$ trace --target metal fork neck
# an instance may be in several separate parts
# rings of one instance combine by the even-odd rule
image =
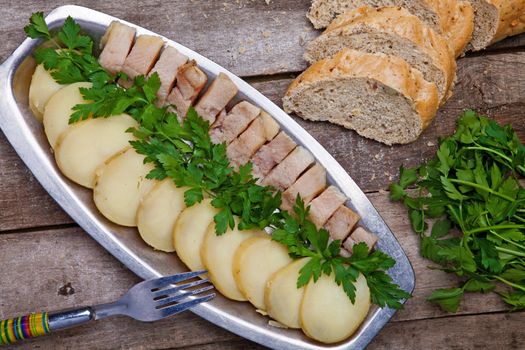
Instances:
[[[49,314],[48,317],[49,327],[50,331],[54,331],[68,328],[87,323],[95,319],[95,314],[94,310],[90,307],[83,307],[83,308],[68,310]]]

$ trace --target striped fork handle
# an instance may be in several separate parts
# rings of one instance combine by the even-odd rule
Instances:
[[[0,321],[0,345],[10,344],[18,341],[19,340],[26,339],[47,334],[50,332],[48,314],[46,313],[34,313],[28,315],[19,317],[17,318]]]

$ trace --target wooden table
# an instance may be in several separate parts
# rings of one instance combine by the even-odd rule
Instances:
[[[512,123],[521,139],[525,141],[525,35],[505,40],[482,53],[470,54],[458,61],[458,80],[454,96],[441,110],[431,126],[417,142],[406,146],[388,147],[360,137],[353,132],[325,123],[300,122],[343,166],[367,194],[400,241],[415,268],[417,284],[413,297],[370,345],[369,349],[465,349],[476,348],[525,349],[523,333],[525,312],[509,313],[507,307],[494,295],[470,295],[456,314],[446,314],[424,300],[432,289],[452,286],[456,279],[443,273],[426,269],[428,262],[419,257],[417,237],[411,232],[405,209],[388,201],[388,183],[396,178],[400,164],[415,165],[435,152],[438,137],[453,133],[456,117],[465,108],[473,108],[505,123]],[[67,216],[44,191],[0,133],[0,260],[2,264],[0,275],[0,319],[39,310],[51,310],[110,301],[140,280],[96,243]],[[317,34],[305,17],[310,1],[243,1],[134,1],[121,2],[86,0],[78,3],[132,22],[173,39],[197,51],[242,77],[278,104],[292,78],[307,66],[301,57],[306,43]],[[89,349],[117,348],[132,349],[188,348],[197,349],[253,349],[259,346],[215,326],[188,312],[154,324],[145,324],[121,317],[19,344],[18,348]],[[24,39],[23,29],[32,11],[48,12],[65,1],[50,2],[1,0],[0,61],[4,60]]]

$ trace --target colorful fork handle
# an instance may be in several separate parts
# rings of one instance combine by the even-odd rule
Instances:
[[[47,334],[50,332],[48,313],[34,313],[29,315],[23,316],[17,318],[0,321],[0,345],[13,343],[19,340],[26,339]]]
[[[89,307],[84,307],[75,309],[58,312],[50,314],[46,313],[38,313],[7,320],[0,321],[0,345],[9,344],[21,340],[48,334],[52,331],[63,329],[83,324],[92,321],[96,317],[93,308]]]

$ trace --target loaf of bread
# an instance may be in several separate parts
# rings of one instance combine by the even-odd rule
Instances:
[[[436,85],[424,79],[422,73],[412,67],[402,58],[381,53],[367,53],[345,48],[331,58],[317,61],[292,82],[283,100],[284,109],[289,113],[294,112],[305,119],[317,121],[329,121],[357,131],[361,135],[388,144],[404,144],[414,141],[429,124],[436,113],[438,106],[438,91]]]
[[[310,63],[332,56],[345,47],[369,53],[375,53],[379,52],[400,57],[423,74],[425,80],[435,83],[438,88],[440,102],[444,102],[451,94],[451,90],[455,77],[456,65],[454,55],[443,36],[439,34],[403,7],[393,7],[375,8],[364,6],[353,10],[350,10],[339,16],[329,25],[325,32],[310,43],[304,56]]]
[[[475,26],[472,40],[470,43],[469,48],[475,51],[482,50],[491,44],[501,40],[507,37],[521,33],[525,31],[525,0],[469,0],[474,8],[475,14]]]
[[[328,26],[333,19],[349,10],[353,10],[362,6],[368,6],[376,8],[396,6],[403,7],[428,25],[437,32],[443,34],[449,42],[451,47],[457,56],[461,54],[471,39],[474,25],[474,18],[472,6],[467,1],[449,0],[314,0],[308,13],[307,16],[313,24],[315,28],[324,28]]]

